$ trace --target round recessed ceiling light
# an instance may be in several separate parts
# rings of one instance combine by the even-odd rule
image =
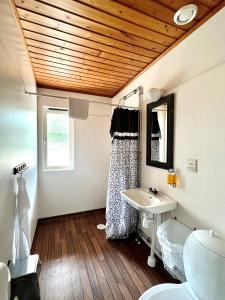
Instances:
[[[198,9],[197,5],[193,4],[189,4],[189,5],[184,6],[177,11],[174,16],[174,22],[178,25],[183,25],[187,24],[192,21],[195,17],[197,13]]]

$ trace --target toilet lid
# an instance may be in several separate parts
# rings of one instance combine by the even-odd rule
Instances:
[[[186,288],[184,288],[183,284],[163,284],[156,286],[146,291],[139,299],[140,300],[188,300],[194,300],[197,298],[193,298]]]

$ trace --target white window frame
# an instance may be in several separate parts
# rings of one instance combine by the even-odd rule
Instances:
[[[44,106],[42,110],[42,170],[45,171],[60,171],[73,170],[74,168],[74,120],[70,118],[69,121],[69,128],[70,134],[69,132],[70,150],[70,164],[67,166],[53,166],[51,167],[47,166],[47,113],[64,114],[68,114],[68,119],[69,117],[68,110],[67,108],[49,107]]]

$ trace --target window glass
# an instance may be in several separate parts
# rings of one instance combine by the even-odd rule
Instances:
[[[47,109],[45,116],[45,135],[44,139],[45,145],[45,169],[56,169],[71,168],[72,162],[72,143],[71,128],[71,124],[68,113],[67,111],[63,111],[51,110]]]

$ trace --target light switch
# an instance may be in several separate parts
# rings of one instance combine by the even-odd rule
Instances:
[[[188,159],[188,166],[187,167],[190,172],[197,173],[197,159]]]

